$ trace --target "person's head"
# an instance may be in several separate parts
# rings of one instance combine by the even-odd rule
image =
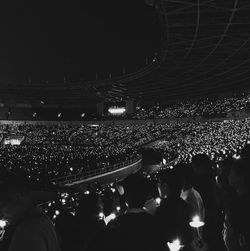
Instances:
[[[230,171],[229,177],[229,184],[234,188],[238,195],[238,196],[243,197],[249,194],[250,184],[249,185],[250,173],[250,163],[248,158],[240,158],[242,159],[235,160]]]
[[[206,175],[211,173],[212,169],[212,164],[210,158],[205,154],[196,154],[192,159],[192,168],[194,172],[195,175],[200,177],[202,176],[206,176]]]
[[[184,192],[186,190],[192,188],[193,180],[193,171],[191,165],[192,164],[187,164],[181,163],[176,165],[176,168],[178,168],[183,178],[183,183],[184,181],[183,187]]]
[[[184,180],[182,175],[181,174],[179,169],[172,169],[170,170],[165,170],[160,173],[159,177],[159,181],[158,185],[160,196],[164,198],[164,197],[173,196],[177,196],[179,197],[184,184]]]
[[[6,220],[10,223],[13,223],[19,219],[28,210],[33,206],[33,202],[30,194],[28,186],[25,181],[21,180],[16,177],[12,176],[0,181],[0,217]]]
[[[144,205],[147,199],[149,192],[149,187],[147,182],[145,178],[144,178],[138,174],[132,174],[127,177],[127,179],[126,177],[122,183],[124,190],[124,195],[130,209],[131,208],[142,208]]]
[[[98,215],[101,210],[100,200],[98,195],[94,193],[92,193],[88,195],[83,195],[80,200],[79,205],[76,211],[76,216],[80,219],[84,221],[87,221],[95,219]]]
[[[246,144],[241,150],[241,154],[240,154],[242,158],[250,158],[250,144]]]

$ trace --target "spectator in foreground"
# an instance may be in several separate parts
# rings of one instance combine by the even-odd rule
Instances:
[[[191,218],[190,211],[191,210],[189,204],[183,200],[180,196],[183,185],[183,179],[179,172],[175,169],[173,170],[167,170],[163,171],[160,175],[159,187],[160,193],[162,200],[161,204],[158,208],[155,215],[158,228],[160,232],[160,238],[161,243],[173,242],[175,239],[179,239],[183,245],[187,246],[191,243],[192,235],[191,229],[189,223]]]
[[[203,238],[207,241],[209,249],[216,251],[223,251],[226,249],[223,240],[221,233],[223,228],[223,220],[224,216],[221,213],[222,202],[219,199],[218,193],[218,189],[216,183],[214,172],[210,158],[205,154],[196,154],[192,159],[192,168],[194,172],[193,186],[200,194],[202,198],[204,204],[205,210],[205,224],[203,228]]]
[[[225,218],[223,235],[226,246],[228,251],[243,251],[250,250],[250,232],[249,225],[250,219],[249,215],[250,209],[250,199],[249,193],[250,189],[249,184],[250,175],[249,164],[249,158],[241,158],[243,159],[235,160],[233,165],[229,177],[229,184],[232,186],[236,193],[236,195],[233,199],[226,214]]]
[[[184,177],[184,183],[182,191],[180,197],[186,201],[189,205],[191,208],[191,215],[193,216],[198,215],[202,221],[205,221],[205,210],[203,201],[200,194],[192,185],[192,170],[189,164],[177,164],[175,168],[179,168],[182,173]]]
[[[126,178],[123,182],[124,194],[126,202],[128,206],[127,210],[124,215],[119,216],[116,220],[112,221],[108,224],[108,228],[106,234],[106,240],[105,244],[108,246],[102,245],[99,250],[131,251],[146,251],[161,250],[159,243],[156,238],[157,237],[156,232],[157,230],[154,223],[154,218],[145,211],[143,207],[145,203],[149,193],[148,184],[145,179],[137,174],[132,174]]]
[[[7,236],[3,238],[2,243],[0,243],[0,250],[11,251],[18,251],[22,250],[29,251],[59,251],[60,249],[52,222],[47,217],[39,208],[35,206],[32,199],[28,188],[24,182],[12,177],[0,182],[0,217],[8,222],[9,226],[7,229]]]

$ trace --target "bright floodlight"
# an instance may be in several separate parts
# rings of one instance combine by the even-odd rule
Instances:
[[[113,108],[109,108],[108,111],[110,113],[114,115],[120,115],[124,113],[125,113],[126,109],[125,108],[111,107]]]
[[[7,224],[5,220],[0,220],[0,228],[4,228],[6,225]]]
[[[203,226],[206,224],[202,221],[201,221],[199,216],[197,215],[195,216],[194,216],[192,220],[189,224],[191,227],[198,228]]]
[[[184,245],[181,245],[180,241],[181,240],[177,239],[172,242],[167,242],[168,248],[169,246],[170,251],[177,251],[181,250],[182,247],[184,247]]]

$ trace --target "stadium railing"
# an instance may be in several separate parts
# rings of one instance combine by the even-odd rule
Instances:
[[[142,161],[142,157],[140,154],[138,157],[124,161],[125,162],[119,163],[114,165],[96,169],[85,172],[82,174],[78,174],[65,176],[57,178],[52,180],[53,183],[60,185],[60,186],[65,184],[87,179],[90,178],[100,175],[106,174],[113,171],[118,170],[125,167],[140,161],[141,159]]]

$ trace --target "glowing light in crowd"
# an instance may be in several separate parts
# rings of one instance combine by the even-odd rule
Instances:
[[[206,224],[202,221],[201,221],[199,216],[197,214],[196,217],[195,215],[190,223],[189,223],[191,227],[198,228],[203,226]]]
[[[111,214],[104,218],[105,223],[107,226],[108,223],[116,218],[116,214],[115,213],[111,213]]]
[[[58,113],[58,118],[60,118],[62,114],[63,113]]]
[[[126,109],[124,108],[112,107],[108,109],[108,112],[115,115],[119,115],[125,113]]]
[[[201,221],[199,216],[197,215],[195,216],[194,216],[192,220],[189,224],[190,226],[197,229],[197,233],[198,237],[200,237],[200,233],[199,228],[205,225],[206,224],[202,221]]]
[[[121,210],[120,206],[117,206],[116,209],[118,212]]]
[[[102,212],[100,212],[98,216],[100,220],[101,219],[104,219],[104,213]]]
[[[85,115],[85,113],[82,113],[81,116],[82,119]]]
[[[60,213],[57,209],[55,212],[55,216],[56,214],[58,216]]]
[[[164,157],[162,161],[163,165],[166,165],[167,162],[165,158]]]
[[[0,228],[4,228],[7,224],[8,223],[4,220],[0,220]]]
[[[99,127],[99,125],[97,124],[91,124],[88,126],[93,127]]]
[[[181,240],[177,239],[172,242],[167,242],[168,248],[169,246],[170,251],[177,251],[181,250],[182,247],[184,247],[184,245],[181,245],[180,241]]]
[[[233,157],[235,159],[240,159],[241,158],[240,155],[234,154]]]
[[[158,196],[155,200],[158,207],[159,206],[161,202],[161,198],[159,197]]]
[[[90,193],[89,189],[88,191],[87,189],[84,193],[85,195],[89,195]]]

